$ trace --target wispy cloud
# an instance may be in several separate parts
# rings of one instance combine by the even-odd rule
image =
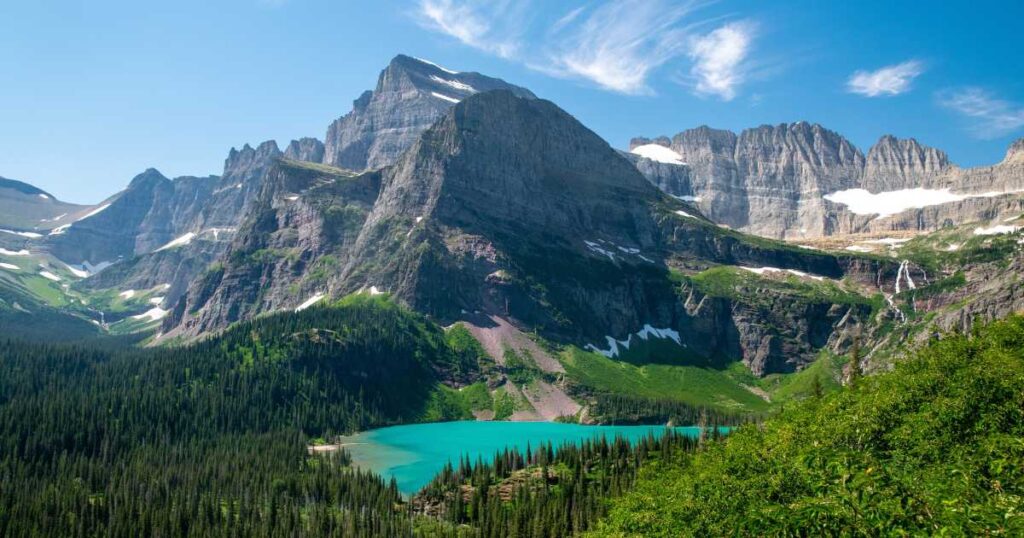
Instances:
[[[698,94],[717,96],[726,101],[735,98],[737,87],[746,80],[747,67],[746,63],[755,33],[755,25],[747,20],[727,24],[705,35],[693,38],[690,46],[689,55],[694,62],[690,73],[696,81],[695,90]]]
[[[587,80],[604,89],[626,94],[650,94],[649,78],[657,69],[677,60],[693,66],[686,82],[696,93],[732,99],[745,78],[746,60],[750,53],[755,25],[749,22],[729,23],[705,35],[694,35],[694,28],[707,25],[707,21],[689,20],[699,5],[696,0],[681,2],[677,0],[609,0],[568,8],[545,22],[534,15],[545,12],[539,8],[539,0],[499,1],[469,0],[418,0],[416,16],[422,26],[454,38],[466,45],[522,64],[554,76]]]
[[[997,98],[992,93],[977,87],[968,87],[963,89],[942,91],[937,94],[939,104],[968,118],[970,123],[969,128],[974,136],[984,139],[990,139],[1009,134],[1024,127],[1024,109],[1021,105]]]
[[[570,13],[576,24],[567,25],[564,18],[558,22],[561,36],[554,42],[554,52],[548,58],[551,72],[587,79],[606,89],[627,94],[648,93],[647,79],[652,71],[686,52],[686,35],[680,23],[692,8],[689,4],[673,6],[659,0],[612,0],[583,15]]]
[[[509,21],[510,16],[517,11],[509,0],[488,1],[484,0],[420,0],[419,5],[420,22],[427,28],[450,36],[471,47],[506,58],[511,58],[516,55],[520,47],[517,33],[514,27],[518,21]]]
[[[869,97],[889,96],[901,94],[909,91],[913,80],[924,72],[924,66],[920,61],[910,60],[901,63],[884,67],[874,71],[858,70],[847,80],[847,88],[849,92]]]

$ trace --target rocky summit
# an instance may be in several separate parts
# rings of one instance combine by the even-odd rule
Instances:
[[[330,124],[325,138],[323,163],[351,170],[376,169],[393,163],[435,120],[456,103],[473,94],[499,89],[508,90],[522,97],[534,97],[530,91],[478,73],[457,72],[417,58],[399,55],[381,72],[376,88],[363,94],[354,101],[352,111]]]

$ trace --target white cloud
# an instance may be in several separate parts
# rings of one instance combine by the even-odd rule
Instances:
[[[847,88],[849,92],[871,97],[875,97],[887,95],[897,95],[909,91],[912,81],[918,76],[924,72],[924,66],[920,61],[910,60],[901,63],[884,67],[874,71],[859,70],[852,74],[847,83]]]
[[[999,99],[986,90],[976,87],[969,87],[961,89],[939,92],[937,96],[939,104],[966,117],[971,121],[970,130],[976,137],[986,139],[995,138],[1008,134],[1024,127],[1024,107],[1018,104]]]
[[[703,37],[691,38],[693,27],[707,22],[686,20],[701,5],[694,0],[609,0],[570,7],[547,20],[541,20],[540,0],[416,0],[415,17],[423,27],[451,37],[466,45],[522,64],[553,76],[587,80],[607,90],[628,94],[652,93],[647,81],[654,71],[675,60],[693,58],[692,80],[685,81],[699,93],[731,99],[746,76],[746,60],[749,54],[754,25],[748,22],[729,23]]]
[[[419,0],[419,21],[427,28],[450,36],[471,47],[506,58],[515,56],[519,48],[516,26],[519,21],[510,20],[512,15],[521,12],[512,6],[509,0],[492,1],[472,0]],[[497,24],[504,20],[507,24]]]
[[[737,87],[745,81],[747,68],[746,62],[755,32],[755,26],[746,20],[727,24],[705,35],[691,39],[689,55],[694,62],[690,72],[696,81],[694,90],[701,95],[713,95],[727,101],[735,97]]]
[[[546,70],[559,75],[587,79],[606,89],[627,94],[648,93],[647,79],[652,71],[669,61],[684,54],[686,49],[685,31],[680,26],[681,21],[691,10],[690,4],[673,6],[660,0],[613,0],[604,3],[581,19],[581,13],[571,12],[556,23],[559,37],[555,38],[554,53],[549,55]]]

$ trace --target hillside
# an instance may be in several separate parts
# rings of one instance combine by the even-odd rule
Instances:
[[[793,535],[867,535],[897,532],[913,535],[1017,535],[1023,532],[1024,466],[1024,317],[1016,316],[965,335],[946,334],[899,363],[892,372],[856,379],[852,387],[793,406],[762,424],[744,426],[702,452],[647,466],[642,471],[635,490],[616,501],[594,536]]]

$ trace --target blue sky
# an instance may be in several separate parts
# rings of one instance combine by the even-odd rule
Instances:
[[[314,0],[177,0],[169,3],[116,0],[36,0],[3,2],[0,11],[0,175],[28,181],[72,202],[96,202],[118,190],[143,169],[154,166],[168,176],[218,174],[229,147],[275,138],[282,146],[298,136],[323,136],[328,122],[348,111],[354,98],[374,85],[379,71],[398,52],[426,58],[456,70],[478,71],[526,86],[563,107],[618,148],[624,148],[632,136],[669,135],[700,124],[737,130],[762,124],[808,120],[840,132],[865,151],[881,134],[892,133],[944,149],[962,166],[1000,161],[1009,142],[1024,135],[1024,36],[1024,3],[1002,1],[885,2],[755,1],[398,0],[369,2]]]

